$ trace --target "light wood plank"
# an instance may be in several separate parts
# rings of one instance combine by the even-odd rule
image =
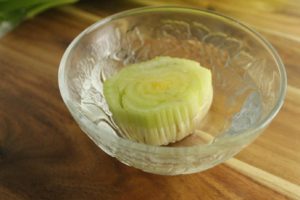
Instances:
[[[0,197],[6,199],[128,199],[250,199],[299,199],[299,146],[299,103],[300,95],[297,79],[293,79],[292,86],[289,86],[286,102],[281,112],[264,134],[236,157],[241,160],[234,159],[205,172],[191,175],[168,177],[148,174],[124,165],[107,155],[98,148],[82,133],[69,114],[60,97],[57,82],[57,69],[62,54],[67,46],[76,35],[99,18],[98,14],[94,16],[95,10],[99,9],[99,17],[103,17],[110,13],[136,6],[132,5],[114,8],[115,1],[101,10],[101,3],[93,3],[88,1],[78,4],[75,10],[61,9],[49,11],[32,20],[28,21],[0,40],[0,72],[2,76],[0,82]],[[298,74],[296,55],[299,44],[292,39],[268,32],[267,36],[284,55],[284,61],[288,61],[289,74],[294,77]],[[292,4],[288,6],[292,13],[297,14]],[[286,47],[291,53],[284,53]],[[283,21],[291,18],[287,17]]]
[[[297,185],[287,181],[274,175],[260,169],[252,166],[239,160],[233,158],[227,161],[226,162],[227,165],[239,172],[262,184],[272,189],[293,199],[300,199],[300,186]]]

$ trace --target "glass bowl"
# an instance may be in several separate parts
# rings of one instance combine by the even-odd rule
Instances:
[[[192,8],[174,7],[145,7],[119,13],[103,19],[89,27],[76,37],[64,53],[59,69],[59,86],[62,97],[70,112],[83,131],[104,151],[124,163],[147,172],[165,175],[185,174],[199,172],[212,167],[235,155],[244,147],[251,142],[263,131],[276,115],[283,104],[286,88],[286,73],[280,57],[269,43],[255,31],[235,20],[225,16],[211,12]],[[102,82],[129,64],[151,59],[157,56],[166,56],[186,58],[197,61],[203,66],[210,69],[213,77],[214,99],[209,112],[194,132],[189,136],[181,141],[165,146],[153,146],[132,141],[122,137],[105,101],[102,89]]]

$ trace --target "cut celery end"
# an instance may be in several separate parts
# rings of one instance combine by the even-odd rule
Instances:
[[[166,57],[157,57],[148,61],[128,66],[124,68],[118,73],[104,82],[104,94],[109,107],[113,115],[113,119],[123,132],[123,136],[134,141],[154,145],[165,145],[182,139],[191,133],[204,117],[208,111],[212,101],[213,92],[211,74],[210,70],[202,67],[197,62],[185,59]]]

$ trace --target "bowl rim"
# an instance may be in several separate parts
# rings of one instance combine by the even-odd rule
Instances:
[[[287,86],[287,77],[284,65],[279,55],[272,45],[259,33],[243,23],[231,17],[221,14],[217,12],[188,6],[146,6],[120,12],[101,19],[88,27],[77,36],[73,40],[69,45],[63,55],[60,64],[59,63],[58,78],[59,90],[64,102],[73,116],[77,114],[72,112],[73,105],[70,105],[69,91],[67,90],[67,86],[65,82],[65,68],[69,55],[72,50],[80,41],[83,36],[96,29],[116,19],[129,16],[160,11],[171,12],[189,12],[189,14],[203,14],[212,17],[221,19],[227,23],[231,23],[240,28],[244,32],[246,32],[262,44],[272,57],[278,68],[280,79],[279,95],[274,106],[264,118],[257,124],[250,126],[247,130],[241,131],[229,137],[225,137],[220,140],[215,140],[214,142],[207,144],[202,144],[184,147],[154,146],[142,143],[135,142],[121,137],[113,136],[117,138],[111,138],[112,135],[108,136],[104,133],[103,135],[105,139],[116,141],[128,148],[137,149],[140,151],[142,149],[147,153],[151,152],[155,154],[159,151],[159,154],[168,153],[171,151],[179,153],[186,152],[196,152],[212,150],[216,146],[227,144],[231,144],[253,134],[257,133],[268,125],[278,113],[284,102]],[[101,132],[101,128],[84,116],[81,116],[83,121],[94,131]]]

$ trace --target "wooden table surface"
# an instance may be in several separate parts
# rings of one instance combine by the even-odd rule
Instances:
[[[278,51],[285,63],[288,76],[288,85],[285,103],[279,114],[263,134],[234,158],[205,172],[195,174],[169,177],[149,174],[125,165],[107,155],[95,145],[79,128],[68,112],[60,96],[57,81],[58,66],[63,52],[75,36],[92,23],[106,16],[123,10],[150,4],[159,5],[158,1],[133,0],[129,2],[123,1],[85,0],[75,5],[57,8],[46,12],[31,20],[25,22],[0,40],[0,196],[0,200],[63,199],[176,199],[244,199],[255,200],[300,199],[300,49],[300,1],[270,0],[263,1],[215,0],[190,1],[192,5],[216,11],[234,17],[256,29],[270,41]]]

